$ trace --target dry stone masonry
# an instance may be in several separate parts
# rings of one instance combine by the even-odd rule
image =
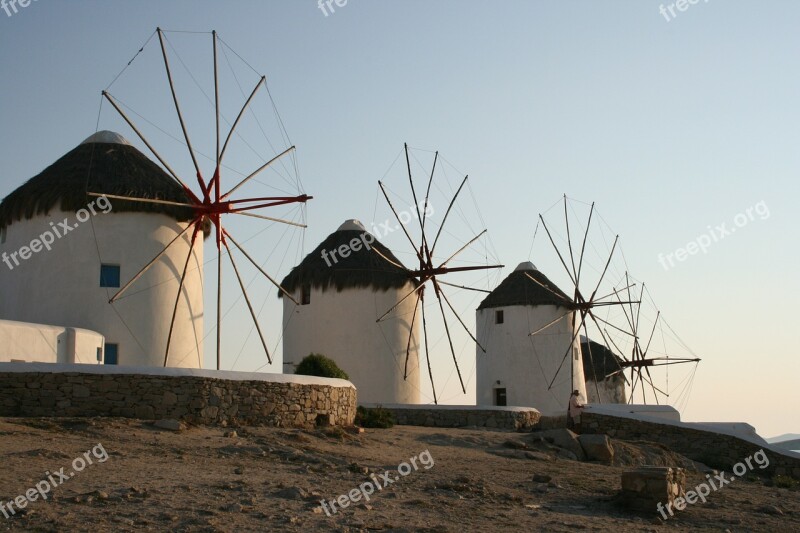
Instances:
[[[624,472],[622,476],[622,501],[628,507],[634,510],[645,512],[656,512],[659,502],[664,506],[672,505],[676,498],[685,496],[685,489],[686,475],[683,469],[666,467],[643,467],[635,470]]]
[[[149,375],[124,373],[40,372],[7,372],[0,364],[0,417],[89,417],[100,416],[134,418],[147,420],[172,419],[203,425],[236,424],[287,427],[312,427],[318,425],[333,425],[352,426],[356,411],[356,388],[341,380],[328,380],[332,385],[273,381],[220,379],[196,376]]]
[[[463,408],[459,406],[418,407],[414,406],[384,405],[382,407],[392,412],[398,425],[408,425],[430,427],[481,427],[516,430],[533,428],[538,422],[541,415],[539,411],[535,409],[492,407],[494,408]],[[378,407],[371,404],[367,407]]]
[[[582,427],[588,432],[606,434],[613,438],[623,440],[657,442],[691,459],[704,463],[713,468],[729,470],[734,465],[762,449],[759,445],[737,437],[703,430],[620,417],[606,416],[585,411],[581,416]],[[800,479],[800,459],[770,450],[764,449],[765,453],[769,460],[769,465],[765,470],[756,469],[755,474],[782,475]]]

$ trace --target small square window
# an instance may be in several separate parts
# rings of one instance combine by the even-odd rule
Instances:
[[[302,288],[301,301],[301,305],[309,305],[311,301],[311,286],[309,285],[303,285]]]
[[[117,344],[105,343],[105,349],[104,364],[109,365],[118,365],[119,348]]]
[[[496,320],[496,324],[503,324],[504,322],[504,311],[502,310],[497,310],[495,316]]]
[[[101,265],[100,282],[100,287],[116,288],[120,287],[120,265],[108,265],[104,264]]]

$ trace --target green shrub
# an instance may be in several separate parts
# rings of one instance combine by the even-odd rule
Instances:
[[[375,408],[366,408],[362,406],[358,406],[355,421],[356,425],[367,428],[380,428],[384,429],[393,427],[396,422],[392,413],[392,412],[379,406]]]
[[[335,361],[323,355],[312,353],[304,358],[296,368],[295,374],[321,377],[334,378],[349,380],[348,374],[339,368]]]
[[[772,478],[772,485],[776,487],[790,489],[796,489],[800,488],[800,481],[796,480],[791,477],[782,475],[777,475]]]

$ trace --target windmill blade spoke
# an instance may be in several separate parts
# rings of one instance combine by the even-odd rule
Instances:
[[[548,387],[548,390],[551,390],[560,371],[566,359],[572,355],[573,347],[575,340],[578,336],[583,325],[585,321],[585,315],[582,314],[580,323],[574,332],[571,339],[564,356],[562,359],[556,372]]]
[[[307,225],[283,219],[277,218],[241,211],[237,211],[232,213],[232,214],[251,217],[274,222],[285,224],[301,228],[307,228]]]
[[[582,271],[582,267],[587,239],[591,224],[595,203],[593,202],[591,206],[586,228],[584,235],[580,256],[578,269],[575,280],[576,286],[579,286],[580,278]]]
[[[100,197],[105,197],[109,199],[113,199],[120,200],[158,205],[165,205],[190,208],[195,209],[197,205],[186,203],[164,200],[152,199],[126,196],[92,192],[87,192],[87,196]]]
[[[606,302],[599,302],[596,300],[591,300],[585,303],[589,303],[591,308],[600,307],[604,307],[617,306],[621,304],[639,304],[641,301],[624,301],[612,302],[614,301]]]
[[[619,238],[619,236],[617,235],[612,246],[612,249],[599,280],[590,298],[590,301],[593,301],[596,294],[600,287],[610,265],[611,260],[613,259],[613,255]]]
[[[585,320],[583,322],[583,327],[584,333],[586,338],[592,372],[593,381],[595,382],[595,386],[598,399],[598,403],[603,403],[600,395],[599,386],[596,375],[595,368],[593,360],[593,355],[591,347],[591,342],[588,333]],[[582,349],[581,350],[581,360],[583,356]]]
[[[295,146],[291,146],[267,162],[252,173],[240,181],[236,186],[220,197],[223,200],[227,198],[237,190],[270,166],[284,156],[295,149]]]
[[[571,262],[572,269],[575,279],[578,279],[578,276],[575,264],[573,251],[571,243],[569,220],[567,204],[567,198],[565,193],[564,198],[564,211],[566,227],[567,235],[567,240]]]
[[[660,392],[663,396],[668,397],[668,394],[663,391],[654,385],[652,376],[648,367],[644,367],[648,376],[647,381],[653,389],[654,393],[654,397],[657,405],[660,404],[658,399],[657,392]]]
[[[439,291],[444,299],[448,306],[456,317],[459,322],[470,337],[483,352],[486,353],[486,349],[482,346],[475,336],[473,335],[456,310],[445,293],[439,285],[439,287]],[[435,283],[440,285],[445,283],[436,279]]]
[[[564,300],[564,295],[558,293],[543,284],[537,280],[527,272],[522,272],[532,281],[558,298],[558,300]]]
[[[417,296],[410,326],[409,331],[404,369],[404,380],[406,380],[408,376],[408,365],[410,356],[411,342],[413,338],[414,328],[417,313],[421,297],[421,293],[418,293]]]
[[[180,280],[169,329],[166,350],[165,349],[164,367],[167,367],[168,358],[175,322],[178,307],[181,297],[190,260],[194,252],[194,246],[199,229],[199,223],[194,228],[191,240],[190,248],[185,261]]]
[[[429,196],[431,188],[436,166],[438,159],[439,152],[436,150],[432,168],[428,184],[427,186],[423,213],[425,215],[422,219],[422,232],[425,236],[424,226],[427,219],[427,210],[429,203]]]
[[[394,266],[395,266],[403,270],[409,271],[408,270],[408,269],[402,265],[394,261],[389,258],[384,254],[377,249],[377,248],[373,246],[369,248],[386,261]]]
[[[245,257],[285,296],[292,300],[297,305],[301,304],[287,291],[255,261],[233,237],[226,231],[224,231],[224,236],[228,238]]]
[[[441,264],[439,268],[443,267],[449,262],[466,249],[473,243],[489,231],[485,229],[483,231],[469,241],[463,246],[459,249]]]
[[[411,188],[415,209],[421,229],[422,237],[422,243],[425,253],[426,258],[429,262],[431,259],[430,250],[427,243],[422,216],[419,210],[419,205],[413,181],[410,163],[408,145],[406,142],[404,146],[409,182]],[[434,160],[434,169],[436,164]],[[431,177],[432,180],[433,173]]]
[[[603,300],[611,297],[617,295],[617,289],[614,289],[614,292],[605,295],[605,296],[594,298],[593,301],[599,303]],[[618,290],[625,290],[631,287],[638,285],[635,283],[631,285],[620,289]]]
[[[176,173],[156,150],[133,122],[121,108],[113,97],[107,91],[103,91],[102,94],[109,102],[147,147],[172,177],[195,202],[199,203],[201,202],[179,177]]]
[[[641,307],[642,309],[641,303],[644,293],[645,288],[645,284],[643,282],[639,302],[637,305],[637,311],[635,323],[636,323],[636,328],[638,332],[638,330],[640,321]]]
[[[489,294],[493,291],[488,290],[470,287],[462,285],[458,285],[440,280],[436,281],[441,285],[445,285],[450,286],[456,288],[462,289]]]
[[[466,390],[456,356],[448,324],[445,313],[444,307],[435,278],[433,278],[434,286],[446,332],[450,349],[457,372],[463,393],[466,394]]]
[[[218,60],[218,39],[216,31],[213,29],[212,34],[213,60],[214,92],[215,98],[215,170],[215,174],[213,178],[217,200],[219,200],[219,192],[220,190],[218,176],[219,178],[220,160],[220,116],[219,93]],[[209,193],[211,188],[211,184],[209,184]]]
[[[555,242],[549,229],[541,214],[540,213],[539,217],[542,224],[550,241],[558,256],[570,279],[577,289],[578,287],[576,278],[573,275],[566,263],[558,247]]]
[[[376,320],[376,323],[383,321],[388,315],[398,307],[407,299],[416,292],[420,291],[423,281],[420,286],[416,287],[402,298]]]
[[[591,317],[596,321],[602,322],[608,326],[624,334],[629,336],[634,337],[633,333],[620,328],[613,324],[600,317],[598,317],[590,311]],[[598,326],[599,328],[599,323]]]
[[[621,308],[626,318],[626,320],[629,326],[633,332],[635,337],[635,329],[626,309],[625,305],[622,305]],[[619,303],[622,304],[624,303],[619,295],[619,294],[615,288],[614,292],[617,297]],[[630,285],[627,288],[629,289]]]
[[[632,382],[631,391],[631,396],[630,400],[632,404],[634,398],[636,387],[640,380],[641,374],[640,370],[632,369],[632,374],[631,378]],[[634,379],[634,375],[636,376]]]
[[[201,173],[200,169],[187,129],[181,110],[179,102],[175,88],[165,44],[163,32],[160,28],[156,28],[161,48],[163,60],[165,67],[172,97],[183,134],[185,140],[194,166],[196,171],[199,184],[205,195],[206,192],[206,186]]]
[[[424,335],[425,353],[427,362],[429,377],[431,385],[434,398],[434,403],[438,406],[438,401],[436,393],[434,381],[432,373],[432,369],[430,360],[426,318],[425,313],[424,300],[424,296],[423,298],[421,310],[422,314],[423,329]]]
[[[139,279],[165,254],[170,247],[184,235],[185,235],[188,230],[194,226],[199,226],[200,222],[199,219],[195,219],[185,228],[169,243],[144,267],[109,300],[109,303],[112,303],[119,299],[123,293]]]
[[[625,374],[625,370],[624,368],[620,368],[620,369],[606,376],[606,378],[611,378],[617,375],[621,375],[626,384],[630,387],[631,383]]]
[[[662,363],[660,362],[659,363],[653,362],[647,366],[666,366],[678,364],[693,363],[697,363],[702,360],[698,358],[692,359],[666,358],[652,358],[647,360],[648,361],[667,361]]]
[[[612,344],[615,347],[619,353],[618,355],[626,362],[630,362],[630,361],[624,354],[624,353],[619,347],[614,340],[610,335],[606,329],[605,333]]]
[[[627,361],[622,352],[608,333],[608,332],[601,327],[593,313],[590,312],[589,314],[600,332],[606,347],[611,352],[609,341],[620,353],[620,357]],[[605,377],[611,377],[619,372],[627,384],[631,385],[624,373],[624,367],[620,365],[616,357],[614,360],[618,367],[618,370]],[[590,340],[587,334],[587,341],[591,341]]]
[[[549,328],[561,320],[568,315],[572,311],[568,310],[563,314],[559,316],[540,328],[533,332],[528,334],[529,337],[537,334]]]
[[[589,315],[592,320],[600,333],[605,345],[606,349],[611,351],[609,341],[610,339],[613,344],[616,348],[616,345],[610,337],[609,335],[607,338],[607,330],[604,330],[600,325],[596,316],[589,310]],[[615,363],[617,364],[618,368],[622,368],[616,359],[614,359]],[[591,341],[590,340],[587,334],[587,341]]]
[[[442,232],[448,217],[450,213],[455,202],[467,181],[468,177],[469,176],[465,176],[456,192],[450,202],[443,218],[441,224],[437,233],[430,251],[431,256],[433,255],[434,251]]]
[[[644,351],[644,355],[646,355],[648,351],[656,329],[660,315],[660,311],[658,311],[657,314],[656,318],[654,321],[653,328],[652,330]]]
[[[227,136],[219,156],[220,165],[223,159],[229,143],[242,117],[260,88],[262,85],[266,86],[266,77],[262,76],[246,101],[236,118]]]
[[[257,317],[250,300],[244,283],[242,279],[232,253],[230,248],[225,240],[222,241],[228,253],[228,256],[232,266],[253,321],[269,363],[272,364],[272,359],[264,337]]]
[[[224,238],[224,229],[222,226],[221,220],[217,219],[216,224],[216,241],[218,254],[217,269],[217,286],[216,319],[217,323],[216,332],[216,369],[221,371],[221,344],[222,332],[221,328],[222,310],[222,283],[223,279],[222,260],[222,253],[221,244]]]
[[[398,222],[399,226],[403,231],[418,258],[420,263],[424,263],[424,259],[420,251],[408,232],[405,226],[402,222],[384,187],[383,183],[379,181],[379,186],[391,210]]]
[[[633,309],[633,305],[631,302],[633,299],[630,292],[630,285],[628,273],[627,271],[625,274],[626,279],[626,283],[628,287],[627,291],[630,311],[630,322],[632,329],[637,339],[638,337],[638,329],[637,325],[635,321],[635,314]]]

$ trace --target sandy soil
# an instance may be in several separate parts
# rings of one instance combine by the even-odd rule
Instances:
[[[769,487],[759,480],[740,480],[712,494],[708,503],[694,506],[665,523],[654,515],[635,515],[620,508],[615,498],[624,468],[558,458],[546,448],[528,454],[515,448],[533,441],[531,434],[478,430],[398,427],[355,434],[334,430],[306,431],[264,428],[226,428],[193,428],[180,432],[164,431],[140,421],[117,419],[0,419],[0,455],[3,467],[0,479],[0,501],[11,501],[45,478],[45,472],[72,471],[73,460],[101,443],[109,460],[94,463],[53,489],[46,501],[38,500],[7,519],[0,513],[0,531],[298,531],[321,530],[348,531],[373,530],[398,531],[636,531],[699,530],[724,531],[800,531],[800,491]],[[373,495],[367,504],[363,500],[328,516],[319,506],[320,499],[330,501],[389,470],[398,481]],[[427,470],[418,458],[418,470],[399,478],[396,468],[427,450],[435,463]],[[697,472],[690,477],[690,486],[705,478]]]

